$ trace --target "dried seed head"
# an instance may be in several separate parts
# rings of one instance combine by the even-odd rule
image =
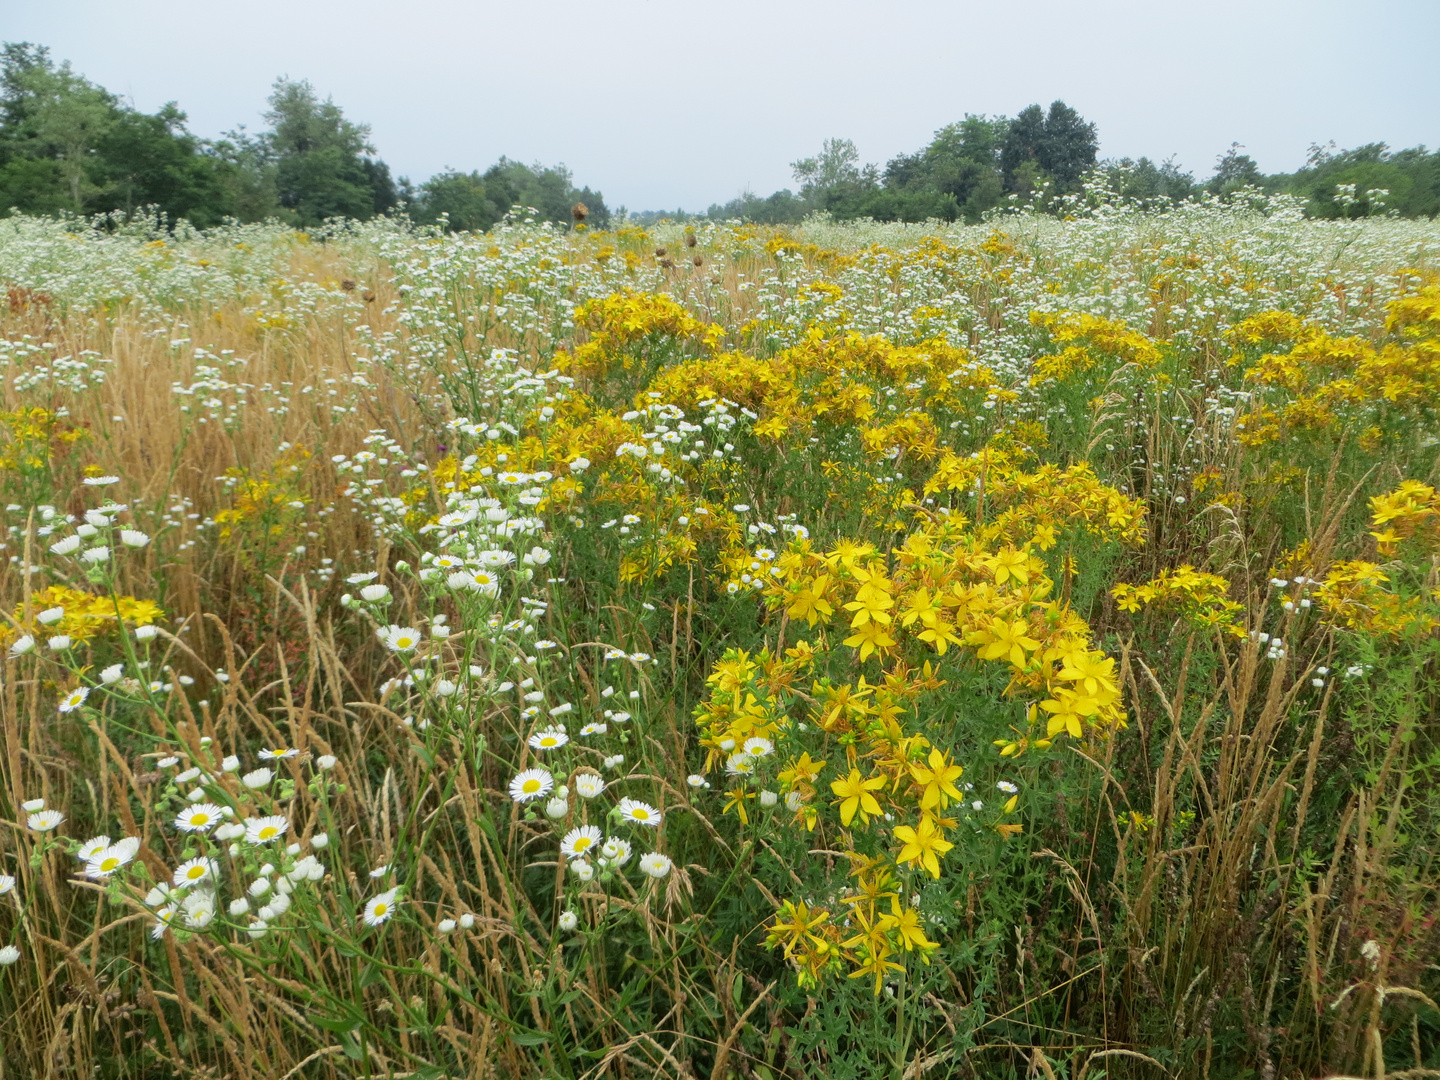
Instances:
[[[356,281],[347,277],[340,282],[343,291],[353,291],[357,286]]]
[[[685,243],[687,247],[694,248],[697,244],[697,236],[692,232],[687,232],[685,235]]]
[[[589,211],[587,206],[582,202],[577,202],[571,209],[572,218],[577,223],[583,221],[588,217]]]
[[[663,259],[667,254],[667,249],[662,246],[655,249],[655,257],[658,259]]]

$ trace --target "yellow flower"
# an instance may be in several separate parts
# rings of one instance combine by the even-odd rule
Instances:
[[[897,643],[887,632],[884,626],[877,622],[869,622],[857,629],[855,633],[843,641],[845,645],[859,648],[862,661],[878,650],[892,647]]]
[[[869,815],[879,815],[881,811],[880,805],[871,792],[881,789],[887,784],[884,776],[862,779],[858,769],[852,768],[848,777],[831,782],[832,792],[839,797],[842,824],[848,827],[858,812],[863,823],[868,823]]]
[[[920,805],[923,810],[944,809],[950,799],[961,800],[961,794],[953,783],[963,774],[963,767],[953,764],[937,749],[932,748],[928,758],[929,767],[910,765],[910,771],[913,778],[921,787]]]
[[[943,839],[943,834],[931,817],[927,814],[921,817],[919,829],[904,825],[897,826],[894,831],[895,838],[904,844],[896,861],[904,865],[919,862],[936,880],[940,877],[939,858],[955,845]]]
[[[929,941],[925,936],[921,925],[919,912],[916,908],[901,905],[897,897],[891,896],[891,914],[881,916],[880,922],[883,929],[897,934],[906,952],[920,949],[923,962],[928,963],[928,952],[939,947],[938,943]]]
[[[1011,577],[1021,584],[1028,584],[1030,577],[1028,566],[1030,556],[1028,550],[1017,550],[1012,547],[1007,547],[989,559],[988,564],[992,571],[996,585],[1001,585]]]
[[[1027,653],[1040,647],[1040,642],[1028,636],[1028,624],[1022,620],[1006,620],[998,617],[991,619],[988,627],[974,632],[971,637],[971,644],[978,646],[980,658],[988,660],[1007,659],[1016,667],[1023,669],[1027,661]]]

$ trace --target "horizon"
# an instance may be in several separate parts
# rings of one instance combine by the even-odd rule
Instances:
[[[1223,0],[1202,17],[1116,0],[1095,4],[1085,23],[1075,26],[1058,0],[1030,5],[1033,25],[1017,40],[1005,11],[919,0],[885,10],[892,23],[875,27],[871,5],[795,3],[764,6],[750,0],[723,9],[731,27],[708,27],[710,9],[648,0],[617,0],[603,26],[573,0],[552,7],[554,33],[523,12],[429,0],[411,5],[402,24],[376,0],[358,1],[336,25],[334,6],[261,0],[239,28],[173,0],[139,0],[123,12],[85,0],[62,11],[49,6],[0,19],[0,39],[46,45],[54,57],[146,113],[174,100],[197,136],[213,139],[241,126],[256,131],[276,77],[301,78],[371,130],[371,142],[395,175],[418,183],[445,169],[483,170],[499,158],[564,166],[616,208],[699,212],[749,190],[762,196],[794,184],[788,163],[816,152],[826,137],[852,138],[865,162],[879,163],[926,145],[936,130],[971,113],[1014,115],[1028,104],[1063,99],[1098,127],[1101,158],[1171,158],[1202,181],[1233,142],[1268,174],[1302,167],[1312,143],[1348,148],[1381,141],[1396,149],[1439,142],[1440,70],[1424,56],[1440,28],[1440,8],[1415,0],[1394,0],[1359,11],[1338,4]],[[539,42],[536,50],[474,51],[477,40],[517,41],[529,35]],[[588,95],[607,110],[593,119],[573,104]],[[155,26],[167,26],[162,63],[155,62]],[[1009,46],[975,55],[977,40]],[[1019,46],[1025,74],[1011,76]]]

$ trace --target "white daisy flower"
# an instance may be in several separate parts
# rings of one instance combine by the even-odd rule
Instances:
[[[49,546],[49,551],[58,556],[64,556],[72,554],[80,548],[81,538],[77,535],[70,535]]]
[[[87,862],[110,847],[112,842],[108,835],[99,835],[88,840],[80,846],[76,853],[78,861]]]
[[[177,886],[194,886],[213,881],[219,876],[219,866],[213,859],[198,857],[186,861],[175,869],[172,879],[173,884]]]
[[[7,967],[13,965],[20,959],[21,953],[18,947],[11,945],[6,945],[0,948],[0,967]]]
[[[267,786],[273,778],[274,774],[269,768],[262,767],[242,775],[241,781],[244,786],[253,790]]]
[[[207,831],[223,819],[223,812],[219,806],[211,803],[200,803],[184,809],[175,820],[175,826],[182,831],[193,832],[202,832]]]
[[[662,819],[662,814],[658,809],[646,803],[626,797],[620,800],[618,807],[621,817],[628,822],[645,825],[651,827],[658,827]]]
[[[120,533],[121,541],[125,546],[138,549],[147,546],[151,539],[147,534],[138,530],[130,529],[123,529]]]
[[[29,634],[20,636],[10,647],[9,652],[11,656],[20,656],[32,651],[35,645],[35,638]]]
[[[619,867],[624,865],[631,858],[632,848],[629,842],[620,838],[611,837],[607,839],[601,848],[601,857],[607,864]]]
[[[578,926],[578,917],[573,910],[566,910],[560,914],[557,921],[560,929],[565,932],[573,932]]]
[[[259,751],[259,757],[264,760],[285,760],[296,756],[300,753],[299,748],[279,747],[274,749],[265,748]]]
[[[16,883],[14,876],[5,874],[0,874],[0,896],[4,896],[13,890]]]
[[[641,871],[650,877],[658,880],[668,875],[672,868],[672,861],[669,857],[659,853],[652,852],[641,857],[638,864]]]
[[[396,890],[392,889],[378,895],[366,903],[363,913],[363,921],[370,926],[377,926],[388,920],[394,913],[396,906]]]
[[[529,738],[528,742],[531,747],[540,750],[551,750],[556,749],[568,743],[569,738],[566,733],[556,730],[546,730],[534,734]]]
[[[586,799],[593,799],[602,793],[606,787],[606,783],[600,775],[593,773],[586,772],[575,774],[575,787],[577,794]]]
[[[373,603],[385,602],[389,600],[391,596],[390,590],[384,584],[372,584],[364,587],[359,591],[363,600]]]
[[[602,832],[597,826],[585,825],[570,830],[562,839],[559,849],[562,855],[571,860],[588,856],[594,848],[602,843]]]
[[[537,768],[522,771],[513,778],[509,787],[510,795],[515,802],[522,803],[546,796],[554,788],[554,780],[552,774],[546,770]]]
[[[255,819],[247,819],[245,837],[246,841],[253,845],[265,844],[282,838],[289,828],[289,820],[278,814]]]
[[[394,652],[409,652],[414,650],[421,641],[421,635],[417,629],[393,624],[383,630],[382,640],[386,647]]]
[[[773,752],[773,743],[768,739],[754,735],[741,745],[744,752],[754,758],[761,758]]]
[[[53,810],[44,810],[30,814],[27,819],[27,828],[37,832],[44,832],[53,830],[65,820],[63,813]]]
[[[82,686],[73,690],[59,701],[57,710],[61,713],[68,713],[81,707],[89,696],[89,689]]]
[[[110,876],[135,857],[135,851],[140,850],[140,841],[136,837],[133,845],[123,841],[97,853],[85,860],[85,877],[105,878]]]
[[[175,908],[167,905],[158,909],[154,913],[157,921],[151,932],[152,939],[157,940],[164,936],[165,932],[169,929],[175,915]]]
[[[107,486],[120,482],[119,476],[100,476],[98,477],[87,477],[82,480],[82,483],[87,486]]]
[[[1016,785],[1008,781],[999,781],[996,786],[1001,791],[1007,794],[1016,794],[1019,790]]]

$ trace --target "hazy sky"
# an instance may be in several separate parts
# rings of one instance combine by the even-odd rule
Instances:
[[[1171,156],[1203,178],[1231,142],[1240,142],[1266,172],[1296,169],[1311,142],[1440,144],[1440,3],[1435,0],[1145,0],[987,0],[826,0],[550,0],[500,4],[487,0],[246,0],[242,3],[153,0],[0,0],[0,39],[43,43],[83,73],[147,111],[175,99],[198,135],[214,136],[241,123],[257,129],[270,85],[279,74],[308,79],[353,119],[371,124],[373,142],[395,173],[418,181],[448,166],[483,169],[499,156],[571,166],[578,183],[601,189],[611,207],[701,209],[749,188],[762,194],[792,183],[787,162],[814,153],[827,136],[851,137],[867,162],[924,146],[935,129],[970,112],[1012,115],[1027,104],[1062,98],[1099,126],[1102,156]]]

